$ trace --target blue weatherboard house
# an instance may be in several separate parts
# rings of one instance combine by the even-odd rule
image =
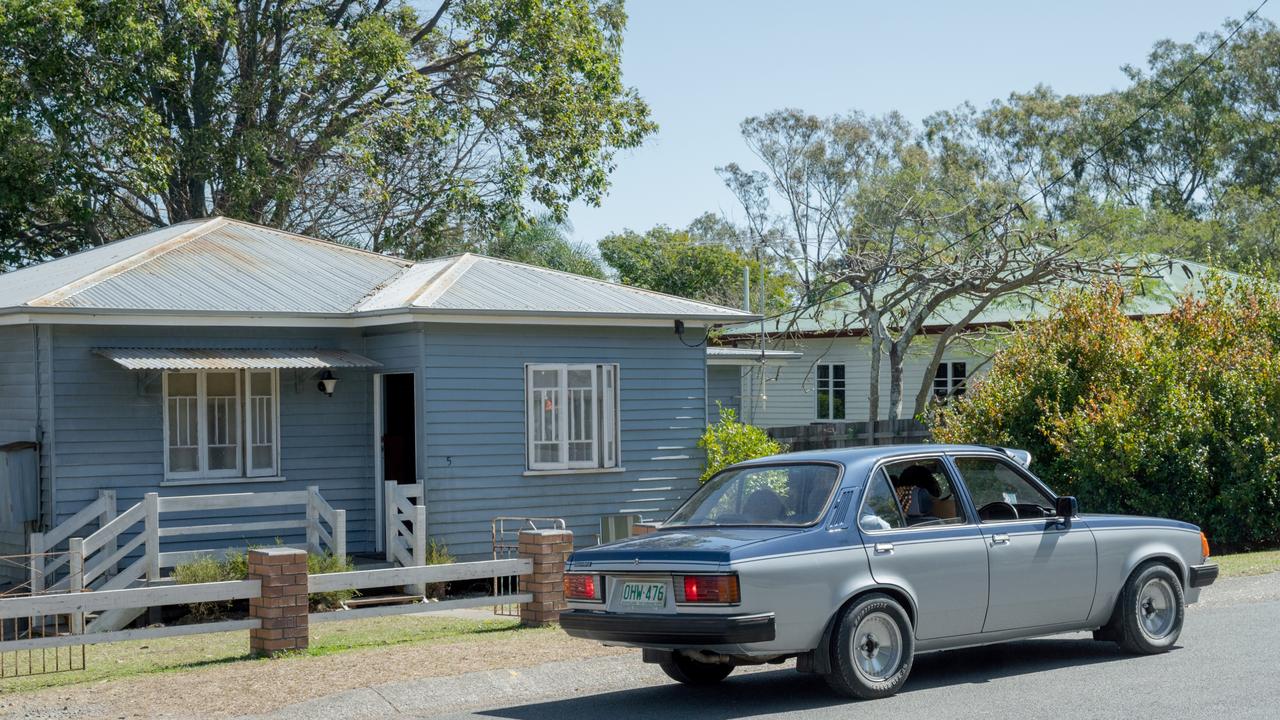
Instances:
[[[267,543],[303,533],[296,516],[252,500],[259,493],[315,490],[326,512],[345,511],[345,547],[352,554],[381,554],[387,541],[388,482],[416,487],[430,536],[464,559],[490,555],[495,516],[563,518],[582,544],[594,543],[604,515],[663,517],[696,487],[703,460],[696,443],[707,422],[707,358],[701,342],[709,325],[749,320],[745,312],[521,264],[468,254],[416,263],[241,222],[217,218],[178,224],[0,276],[0,556],[27,552],[32,535],[87,520],[105,496],[116,513],[157,492],[160,497],[218,495],[219,523],[244,530],[217,545]],[[210,546],[188,527],[167,533],[159,528],[161,550]],[[188,526],[204,520],[195,509],[181,518]],[[182,508],[205,507],[186,499]]]

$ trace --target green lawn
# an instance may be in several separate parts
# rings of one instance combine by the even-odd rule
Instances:
[[[0,693],[116,679],[142,674],[174,671],[236,661],[269,662],[249,656],[247,632],[241,631],[86,646],[86,670],[4,679],[0,680]],[[492,620],[480,620],[419,616],[390,616],[368,619],[315,624],[311,628],[310,646],[305,655],[320,656],[354,649],[380,647],[411,643],[445,642],[481,636],[496,639],[518,632],[538,632],[519,629],[519,618],[496,618]]]
[[[1210,558],[1210,562],[1215,562],[1219,565],[1221,575],[1225,577],[1248,576],[1276,572],[1280,572],[1280,550],[1265,551],[1216,556]]]

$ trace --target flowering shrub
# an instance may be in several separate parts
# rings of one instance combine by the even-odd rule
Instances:
[[[699,481],[704,482],[724,468],[737,462],[787,452],[788,446],[772,439],[762,428],[738,422],[734,410],[721,407],[719,421],[713,425],[709,425],[697,444],[706,452],[706,467]]]
[[[1201,297],[1183,297],[1169,315],[1135,322],[1124,313],[1125,287],[1110,285],[1064,294],[1059,309],[1048,321],[1024,327],[994,361],[988,376],[973,384],[965,396],[936,411],[931,420],[938,441],[993,444],[1025,448],[1034,453],[1037,473],[1059,492],[1076,495],[1085,511],[1145,514],[1183,519],[1201,525],[1216,544],[1239,549],[1280,545],[1280,294],[1260,281],[1212,280]]]

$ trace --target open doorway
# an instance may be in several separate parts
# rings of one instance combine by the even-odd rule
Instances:
[[[382,451],[382,480],[396,482],[400,484],[412,484],[417,482],[415,394],[415,375],[410,373],[383,374],[382,389],[382,433],[380,438]]]

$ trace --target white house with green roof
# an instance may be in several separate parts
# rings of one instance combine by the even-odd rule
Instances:
[[[769,429],[823,423],[867,423],[870,413],[870,340],[855,307],[829,303],[798,316],[793,314],[767,320],[764,330],[766,356],[759,356],[761,326],[756,323],[728,327],[720,339],[722,346],[734,349],[737,364],[710,364],[708,370],[709,397],[717,397],[723,406],[733,408],[743,421]],[[941,399],[963,392],[966,384],[986,371],[991,355],[1001,346],[1003,333],[1018,324],[1044,318],[1051,308],[1043,302],[1019,295],[989,307],[972,321],[963,340],[953,342],[931,380],[934,396]],[[1166,259],[1146,264],[1140,289],[1128,306],[1133,317],[1165,314],[1179,296],[1202,289],[1208,275],[1225,273],[1196,262]],[[931,318],[911,348],[904,366],[902,415],[911,417],[915,398],[930,364],[937,336],[973,307],[955,303]],[[890,404],[890,369],[887,355],[880,364],[879,419],[886,420]],[[747,360],[743,352],[755,348],[755,357]]]

